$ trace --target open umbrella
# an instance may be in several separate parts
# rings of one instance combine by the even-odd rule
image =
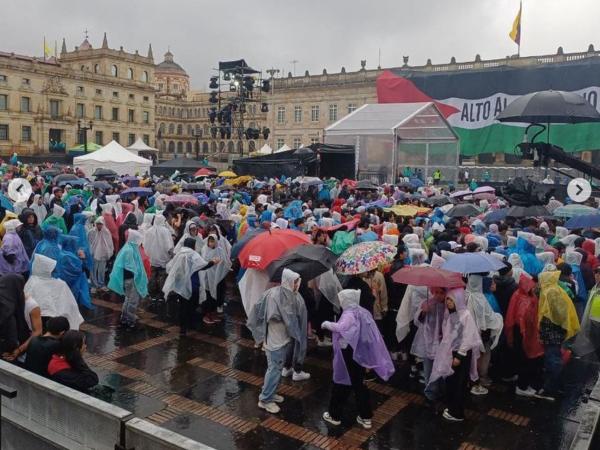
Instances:
[[[501,270],[505,265],[503,262],[485,253],[479,252],[474,253],[464,253],[451,256],[447,261],[442,264],[441,268],[448,271],[465,274],[476,273],[480,273]]]
[[[298,177],[293,180],[293,183],[297,183],[301,185],[308,186],[315,186],[321,184],[323,184],[323,180],[317,177]]]
[[[107,190],[112,188],[112,187],[107,181],[101,180],[97,180],[99,181],[94,181],[92,184],[93,188],[99,189],[102,190]]]
[[[168,203],[183,205],[199,205],[199,200],[195,196],[187,194],[176,194],[168,197],[164,202]]]
[[[485,224],[490,224],[495,222],[499,222],[503,220],[507,217],[507,215],[509,208],[503,208],[501,209],[493,210],[486,214],[483,220]]]
[[[576,204],[571,204],[562,206],[555,209],[552,213],[555,217],[569,218],[584,215],[598,214],[599,211],[595,208],[584,205]]]
[[[495,188],[494,188],[491,186],[483,186],[476,188],[473,192],[473,194],[490,193],[495,193]]]
[[[59,174],[60,174],[61,171],[60,170],[55,168],[51,168],[51,169],[42,170],[40,173],[41,176],[46,177],[54,177]]]
[[[376,190],[379,188],[375,184],[368,180],[362,180],[357,183],[357,184],[355,189],[360,190]]]
[[[172,190],[175,185],[173,182],[169,181],[162,181],[156,185],[156,190],[161,193],[167,194],[172,192]]]
[[[454,288],[465,287],[460,273],[448,271],[443,269],[436,268],[429,266],[412,266],[410,267],[405,267],[392,274],[392,280],[397,283],[416,286],[438,287],[449,288]]]
[[[54,177],[53,182],[56,184],[65,181],[79,180],[79,177],[73,174],[59,174]]]
[[[413,205],[396,205],[389,208],[384,208],[384,212],[390,212],[397,216],[409,217],[413,217],[417,215],[422,214],[428,213],[432,210],[430,208],[420,207]]]
[[[259,234],[267,231],[267,229],[260,227],[262,228],[257,228],[251,229],[246,232],[241,239],[240,239],[232,246],[231,251],[231,260],[238,258],[239,254],[246,245],[251,240]]]
[[[197,171],[194,174],[195,177],[206,176],[215,176],[216,174],[216,172],[215,171],[205,167],[204,167],[202,168],[201,168]]]
[[[430,197],[425,200],[426,203],[432,206],[442,206],[451,203],[450,199],[448,196],[444,195],[437,195]]]
[[[507,212],[506,216],[511,217],[517,218],[530,217],[543,217],[550,216],[550,213],[547,208],[541,205],[532,205],[530,206],[514,206],[509,208]]]
[[[219,177],[229,178],[233,178],[238,176],[234,173],[235,172],[230,171],[223,171],[218,174]]]
[[[98,168],[93,172],[92,176],[93,176],[97,178],[113,178],[118,176],[117,172],[111,169],[102,168]]]
[[[314,154],[313,150],[309,149],[311,148],[303,147],[301,147],[296,150],[295,150],[293,154],[299,156],[309,156]]]
[[[338,259],[336,263],[336,272],[342,275],[352,275],[367,272],[376,269],[382,264],[387,264],[392,262],[397,252],[397,247],[378,241],[372,241],[370,242],[365,242],[353,245],[344,251]]]
[[[470,195],[473,193],[469,190],[464,190],[460,191],[456,191],[450,194],[450,198],[458,198],[463,197],[469,195]]]
[[[207,189],[205,184],[203,183],[188,183],[183,186],[183,190],[190,191],[201,190],[205,190]]]
[[[57,185],[62,187],[63,186],[69,185],[74,186],[82,186],[88,183],[89,183],[89,181],[85,179],[75,177],[74,179],[65,180],[61,180],[55,183],[57,184]]]
[[[309,235],[293,230],[282,230],[274,229],[256,236],[248,242],[239,254],[238,258],[242,267],[263,270],[273,261],[281,256],[285,251],[303,244],[311,243]]]
[[[313,279],[334,267],[337,256],[330,250],[326,247],[318,245],[309,244],[300,246],[287,251],[284,255],[274,261],[266,268],[271,281],[276,282],[281,281],[281,276],[283,269],[287,268],[301,275],[302,279],[307,281]]]
[[[460,204],[455,206],[446,213],[447,216],[452,217],[470,217],[479,215],[482,212],[472,204],[467,203],[465,204]]]
[[[153,189],[149,188],[141,187],[133,187],[122,191],[120,194],[122,197],[131,194],[135,194],[139,196],[150,196],[154,194],[154,193]]]
[[[575,229],[596,228],[600,227],[600,213],[595,214],[574,216],[565,222],[565,228],[570,229]]]

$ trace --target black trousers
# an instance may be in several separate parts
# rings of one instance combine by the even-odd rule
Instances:
[[[468,384],[472,357],[472,353],[470,350],[462,360],[459,366],[453,368],[454,372],[450,377],[446,378],[446,386],[448,406],[448,410],[451,415],[457,418],[464,418],[464,405],[468,390]]]
[[[317,309],[316,318],[311,324],[319,339],[323,341],[324,335],[324,331],[321,327],[322,323],[326,321],[333,321],[334,315],[333,305],[324,297],[321,297],[319,300]]]
[[[341,420],[346,403],[351,393],[354,392],[359,415],[363,419],[371,419],[373,415],[370,400],[370,394],[364,382],[366,369],[357,364],[353,359],[353,349],[349,346],[345,349],[341,351],[348,371],[351,382],[351,386],[343,385],[334,383],[333,385],[329,408],[329,413],[334,420]]]
[[[225,278],[217,284],[217,295],[214,299],[208,290],[206,292],[206,299],[202,305],[202,309],[204,313],[211,313],[216,311],[218,307],[222,307],[224,303],[225,293]]]
[[[519,389],[525,390],[530,386],[537,390],[541,389],[543,386],[543,355],[538,358],[528,358],[523,350],[522,341],[522,336],[517,326],[514,330],[514,344],[513,353],[516,359],[516,372],[518,376],[517,385]]]
[[[191,299],[187,299],[177,294],[175,296],[179,304],[179,317],[180,331],[184,332],[193,327],[193,318],[195,311],[197,307],[197,301],[198,297],[197,293],[193,293]]]

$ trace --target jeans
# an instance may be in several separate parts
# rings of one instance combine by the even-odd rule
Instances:
[[[551,393],[555,393],[559,387],[559,382],[562,365],[561,345],[557,344],[544,344],[544,366],[545,374],[544,391]]]
[[[94,288],[101,288],[105,286],[105,277],[107,260],[99,260],[93,259],[93,267],[91,277],[91,283]]]
[[[133,279],[125,279],[124,282],[125,297],[124,302],[122,308],[121,318],[121,322],[131,324],[135,324],[137,317],[136,312],[141,298],[135,286],[135,283]]]
[[[425,383],[424,395],[428,400],[433,401],[437,400],[439,396],[439,379],[432,383],[428,383],[431,375],[434,360],[425,358],[423,360],[423,364]]]
[[[288,353],[293,352],[293,341],[290,341],[289,343],[275,351],[266,350],[266,354],[268,366],[264,378],[263,386],[258,400],[265,403],[271,402],[274,394],[276,393],[281,377],[281,373]]]

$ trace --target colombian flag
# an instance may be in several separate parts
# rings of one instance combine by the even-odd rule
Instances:
[[[520,7],[517,15],[514,20],[511,31],[510,30],[509,37],[518,45],[520,45],[521,33],[521,21],[522,7],[522,3],[520,3]]]

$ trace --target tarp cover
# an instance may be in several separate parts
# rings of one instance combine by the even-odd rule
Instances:
[[[165,161],[152,167],[151,174],[159,176],[164,175],[170,176],[172,174],[177,170],[183,174],[194,174],[199,169],[207,166],[203,165],[202,161],[200,161],[190,158],[175,158]],[[207,168],[215,170],[214,168],[209,167]]]
[[[315,154],[300,157],[294,154],[295,150],[287,151],[258,157],[238,159],[233,161],[233,171],[239,175],[251,175],[259,178],[266,177],[280,177],[284,175],[292,178],[303,175],[315,175],[317,159]]]

